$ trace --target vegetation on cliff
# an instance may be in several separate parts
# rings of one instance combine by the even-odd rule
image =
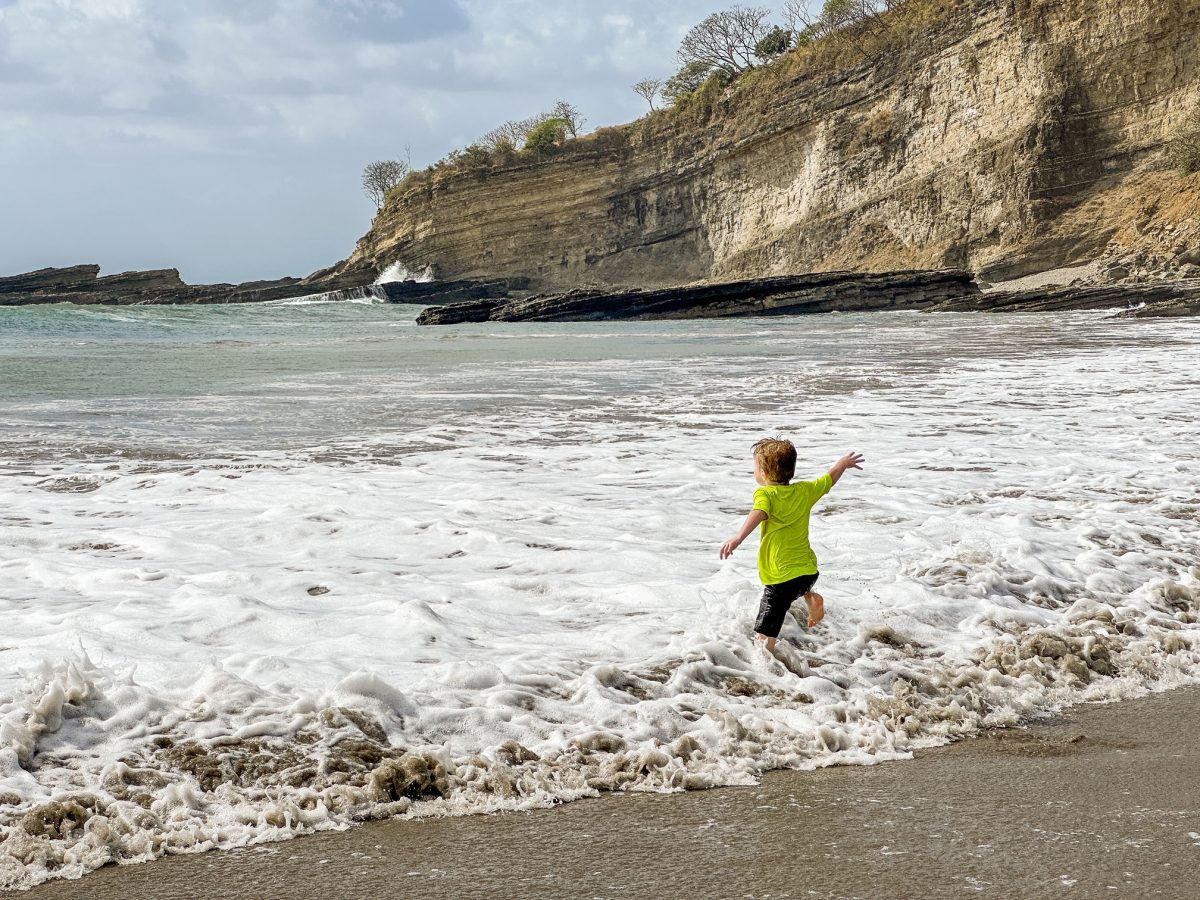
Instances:
[[[1196,109],[1182,132],[1167,146],[1171,164],[1183,174],[1188,175],[1200,172],[1200,109]]]
[[[818,15],[810,14],[807,0],[786,0],[782,13],[784,25],[770,25],[772,11],[764,7],[736,7],[710,15],[687,32],[677,54],[682,67],[666,84],[663,96],[674,106],[714,79],[723,86],[764,65],[769,65],[794,50],[804,51],[818,45],[824,50],[849,47],[865,56],[879,49],[879,38],[886,36],[909,16],[926,11],[928,4],[918,0],[825,0]]]
[[[685,34],[678,51],[678,57],[685,66],[702,66],[706,72],[720,70],[732,79],[755,67],[759,45],[771,32],[768,20],[772,13],[768,8],[735,6],[728,10],[711,14]]]
[[[467,149],[410,178],[393,193],[350,261],[380,267],[399,260],[415,271],[431,265],[441,278],[526,274],[543,290],[579,286],[671,285],[704,279],[809,271],[971,267],[993,282],[1095,260],[1134,216],[1140,197],[1178,189],[1179,176],[1162,165],[1168,140],[1200,131],[1188,118],[1196,103],[1194,56],[1200,48],[1200,6],[1188,0],[1133,10],[1118,0],[907,0],[867,21],[790,42],[789,50],[734,77],[723,71],[699,79],[669,107],[652,109],[632,123],[572,136],[552,133],[541,148]],[[642,95],[651,103],[661,96],[662,79],[648,79]]]
[[[403,182],[411,170],[411,166],[408,162],[399,160],[378,160],[367,165],[364,169],[362,177],[362,187],[367,197],[375,203],[377,208],[381,208],[389,192]]]
[[[825,0],[818,13],[810,13],[807,0],[785,0],[779,14],[783,24],[772,24],[773,11],[767,8],[735,6],[707,17],[687,32],[678,50],[679,70],[668,78],[646,78],[631,87],[650,104],[649,115],[633,125],[601,129],[600,141],[608,141],[615,130],[677,127],[704,124],[730,107],[739,108],[762,97],[768,99],[780,86],[798,80],[822,78],[891,56],[919,54],[927,36],[971,4],[971,0]],[[439,177],[459,172],[480,174],[527,161],[537,162],[584,135],[585,120],[575,106],[561,99],[551,110],[501,124],[465,148],[454,150],[425,170],[416,171],[397,161],[376,162],[371,181],[376,185],[381,167],[389,166],[380,195],[377,185],[369,188],[365,171],[364,188],[380,207],[389,196],[417,188]],[[1193,129],[1181,135],[1170,145],[1171,164],[1185,173],[1200,171],[1200,114]],[[854,146],[884,145],[900,124],[882,114],[861,127]],[[1050,0],[1011,0],[1017,17],[1032,17]],[[667,105],[655,107],[659,98]]]
[[[365,167],[362,178],[364,192],[380,209],[393,193],[402,193],[421,181],[421,176],[447,169],[479,172],[500,164],[511,162],[522,150],[538,158],[582,134],[586,121],[576,106],[565,100],[559,100],[552,109],[528,118],[508,121],[488,132],[477,141],[460,150],[455,150],[425,172],[414,171],[408,161],[384,160],[374,162]]]
[[[604,143],[625,129],[693,124],[713,118],[725,98],[741,103],[752,95],[765,95],[779,83],[805,77],[820,77],[905,45],[917,33],[967,0],[826,0],[819,14],[810,16],[804,0],[787,0],[781,11],[782,25],[772,23],[772,9],[735,6],[707,17],[687,32],[677,53],[682,67],[668,79],[646,78],[632,88],[650,104],[649,121],[603,129],[591,136]],[[482,174],[499,168],[539,160],[584,136],[585,121],[576,106],[561,100],[552,109],[529,118],[506,121],[463,149],[456,150],[423,171],[411,171],[385,188],[384,198],[422,187],[440,177],[458,172]],[[668,105],[656,109],[655,101],[660,98]]]

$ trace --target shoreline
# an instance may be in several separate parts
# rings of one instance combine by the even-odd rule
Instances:
[[[730,280],[715,279],[657,287],[610,286],[599,288],[580,283],[567,290],[540,291],[531,277],[499,276],[461,280],[377,281],[383,274],[357,266],[346,272],[324,269],[309,276],[239,284],[195,285],[185,284],[175,268],[101,276],[98,264],[0,276],[0,308],[49,305],[112,306],[143,305],[162,306],[241,305],[302,300],[328,302],[368,299],[423,306],[417,325],[442,326],[476,323],[641,321],[794,316],[838,312],[908,311],[993,313],[1106,310],[1127,318],[1194,317],[1200,315],[1200,277],[1177,277],[1137,283],[1112,283],[1102,280],[1058,285],[1056,272],[1071,275],[1088,270],[1088,266],[1053,270],[981,289],[978,273],[957,269],[816,272]]]
[[[783,898],[999,897],[1195,897],[1194,876],[1200,865],[1200,749],[1187,738],[1200,727],[1200,686],[1188,686],[1130,701],[1074,707],[1047,722],[989,732],[894,763],[769,773],[760,785],[673,794],[613,794],[534,812],[415,821],[393,820],[241,850],[169,857],[136,866],[106,867],[76,881],[57,881],[1,896],[48,900],[67,898],[308,898],[377,896],[451,898],[502,896],[628,898],[669,896]]]

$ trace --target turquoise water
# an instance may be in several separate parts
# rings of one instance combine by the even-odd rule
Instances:
[[[928,374],[973,358],[1003,359],[1035,354],[1052,356],[1118,344],[1144,345],[1148,352],[1178,340],[1177,329],[1162,324],[1116,322],[1095,314],[1016,316],[885,314],[688,322],[498,325],[417,328],[418,307],[373,303],[287,303],[248,306],[0,308],[1,451],[15,463],[114,458],[181,459],[272,450],[345,452],[346,447],[439,422],[461,428],[502,408],[511,413],[525,407],[641,419],[654,413],[651,405],[635,415],[621,399],[650,398],[678,383],[681,391],[710,396],[734,409],[770,408]],[[778,380],[746,393],[738,383],[774,373]],[[712,390],[700,384],[715,378],[721,384]]]

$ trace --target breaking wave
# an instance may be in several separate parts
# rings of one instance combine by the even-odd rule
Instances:
[[[367,671],[350,674],[326,694],[291,697],[268,693],[220,668],[207,672],[184,703],[154,694],[127,675],[103,671],[85,657],[38,670],[23,691],[0,707],[0,772],[9,790],[1,796],[0,886],[27,887],[53,876],[76,877],[107,863],[145,861],[167,853],[238,847],[391,816],[437,816],[533,808],[616,790],[676,790],[751,783],[769,769],[881,762],[988,727],[1011,725],[1074,701],[1123,699],[1192,680],[1200,667],[1200,584],[1163,581],[1117,603],[1083,599],[1049,613],[1040,607],[991,612],[968,625],[987,637],[952,654],[888,626],[857,626],[854,634],[826,643],[783,644],[782,662],[767,662],[744,638],[746,617],[725,609],[731,634],[651,667],[593,666],[567,680],[551,674],[507,677],[486,664],[461,673],[458,689],[485,694],[487,716],[511,723],[527,718],[526,739],[491,742],[474,753],[452,754],[438,733],[423,737],[407,723],[420,718],[419,701]],[[85,735],[106,737],[89,747]]]
[[[271,306],[305,306],[332,303],[357,303],[364,304],[384,303],[388,302],[386,294],[378,281],[375,285],[339,290],[268,302],[262,305]]]

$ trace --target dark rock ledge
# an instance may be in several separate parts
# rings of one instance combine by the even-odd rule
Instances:
[[[970,273],[957,270],[896,272],[875,274],[842,272],[785,276],[651,290],[628,289],[584,290],[529,296],[529,279],[514,278],[374,284],[375,271],[368,267],[331,267],[308,276],[237,284],[187,285],[174,269],[124,273],[101,277],[97,265],[81,265],[0,277],[0,306],[64,303],[114,305],[251,303],[323,295],[331,301],[369,296],[393,302],[428,306],[417,320],[423,325],[494,321],[590,321],[636,319],[670,319],[792,315],[837,311],[902,310],[996,312],[1087,310],[1117,310],[1120,317],[1136,318],[1200,316],[1200,278],[1169,280],[1138,284],[1078,284],[1061,288],[981,292]]]
[[[969,297],[950,299],[929,307],[926,311],[935,312],[980,311],[987,312],[1030,312],[1117,309],[1121,318],[1183,317],[1200,315],[1200,278],[1144,284],[1098,285],[1081,285],[1052,289],[1040,289],[1025,291],[993,291]]]
[[[65,303],[96,305],[237,304],[282,300],[324,294],[329,300],[352,299],[371,296],[397,303],[427,304],[470,301],[488,297],[505,296],[528,287],[525,279],[507,279],[487,281],[399,282],[374,285],[375,272],[369,268],[324,269],[304,278],[291,278],[235,284],[191,285],[184,283],[176,269],[131,272],[101,277],[98,265],[83,265],[66,268],[51,268],[9,277],[0,277],[0,306]]]
[[[655,290],[582,290],[523,298],[486,298],[458,304],[426,308],[417,319],[418,324],[429,325],[493,321],[579,321],[711,318],[788,315],[838,311],[846,312],[924,308],[954,299],[978,297],[979,289],[970,273],[958,270],[901,272],[874,274],[840,272],[776,277]]]

